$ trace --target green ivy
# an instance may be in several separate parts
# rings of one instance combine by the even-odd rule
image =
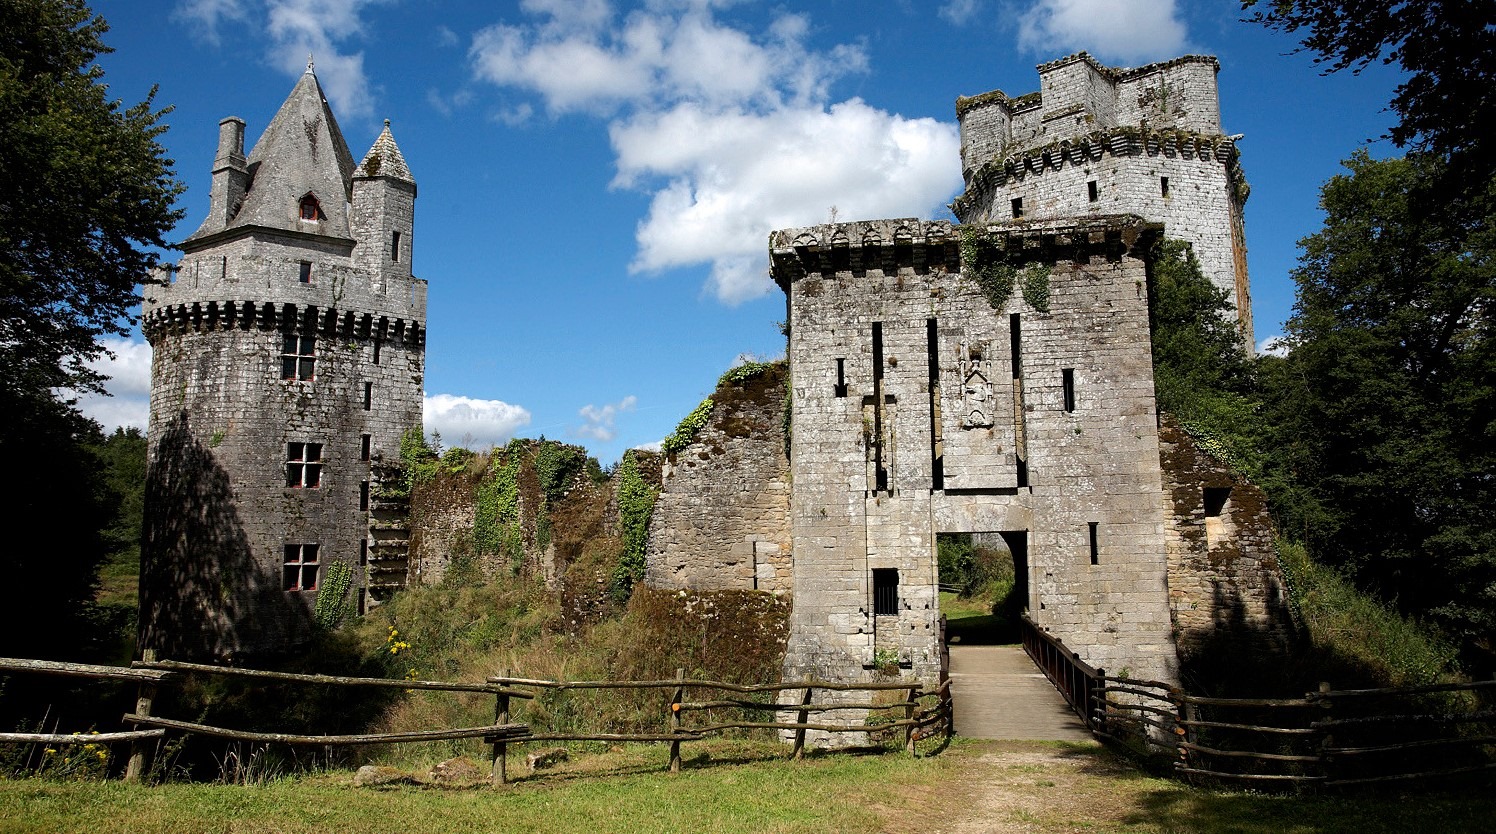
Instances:
[[[624,454],[617,473],[617,497],[621,538],[623,542],[623,553],[612,578],[611,589],[616,600],[623,601],[629,597],[635,584],[643,580],[645,569],[645,551],[650,521],[659,492],[645,482],[638,469],[635,452],[631,450]]]
[[[746,362],[730,369],[721,376],[718,383],[719,387],[730,383],[740,385],[763,374],[772,368],[775,363],[763,362]]]
[[[521,448],[512,443],[503,452],[495,453],[489,476],[478,485],[475,496],[476,502],[473,535],[474,548],[478,554],[500,554],[509,556],[512,569],[517,570],[523,560],[523,545],[518,508],[519,491],[518,478],[521,462]]]
[[[714,407],[714,400],[709,396],[694,410],[683,419],[672,434],[662,442],[661,448],[664,453],[671,455],[675,454],[687,447],[692,441],[696,435],[707,423]]]
[[[317,593],[314,618],[318,627],[328,630],[335,629],[349,612],[348,592],[352,584],[353,568],[344,562],[333,562],[325,568]]]
[[[1023,298],[1031,307],[1042,312],[1048,312],[1050,299],[1050,279],[1052,270],[1048,265],[1034,262],[1026,265],[1019,271]]]

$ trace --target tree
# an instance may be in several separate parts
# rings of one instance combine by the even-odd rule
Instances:
[[[9,472],[6,508],[21,532],[4,558],[7,582],[15,591],[0,609],[0,653],[27,656],[86,656],[98,645],[93,599],[99,565],[120,542],[107,533],[117,519],[118,495],[108,487],[95,447],[103,441],[98,428],[58,394],[58,389],[99,390],[103,378],[86,364],[103,353],[100,336],[126,333],[137,300],[135,285],[147,279],[165,235],[180,217],[172,203],[181,189],[157,139],[165,129],[150,99],[129,107],[110,100],[95,58],[109,49],[100,41],[108,26],[80,0],[0,0],[0,369],[0,454]]]
[[[1390,106],[1400,119],[1389,135],[1399,147],[1409,146],[1447,158],[1454,182],[1488,183],[1496,167],[1491,157],[1489,124],[1496,119],[1496,4],[1478,0],[1242,0],[1243,10],[1254,9],[1251,21],[1292,34],[1302,33],[1301,48],[1318,54],[1315,62],[1328,65],[1327,73],[1349,69],[1356,72],[1375,61],[1399,65],[1409,76],[1395,90]]]
[[[1188,242],[1168,239],[1162,241],[1154,254],[1151,309],[1155,389],[1160,410],[1170,413],[1198,438],[1214,442],[1212,449],[1230,460],[1225,461],[1253,477],[1259,476],[1258,444],[1265,429],[1256,411],[1254,370],[1244,348],[1227,292],[1206,279]]]
[[[108,26],[80,0],[0,0],[0,367],[7,368],[1,384],[8,390],[97,389],[102,379],[86,363],[103,352],[99,336],[126,333],[137,299],[134,289],[158,262],[150,247],[165,247],[164,237],[182,215],[172,205],[181,188],[157,139],[167,127],[158,121],[170,110],[153,110],[154,89],[145,101],[126,108],[110,99],[95,57],[110,51],[101,40]]]
[[[1302,531],[1318,560],[1349,569],[1360,584],[1396,602],[1404,613],[1430,618],[1465,641],[1468,659],[1489,659],[1496,628],[1496,529],[1490,522],[1496,499],[1496,320],[1496,190],[1488,180],[1483,191],[1430,204],[1413,198],[1448,175],[1443,161],[1433,154],[1377,161],[1360,151],[1345,163],[1350,173],[1333,178],[1322,188],[1325,228],[1301,242],[1304,253],[1295,271],[1299,299],[1288,325],[1289,355],[1267,376],[1279,442],[1272,445],[1282,468],[1289,470],[1318,506],[1318,522]]]

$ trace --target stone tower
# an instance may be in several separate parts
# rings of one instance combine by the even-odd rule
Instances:
[[[952,206],[959,221],[967,224],[1131,213],[1165,225],[1168,235],[1190,242],[1206,276],[1229,294],[1246,345],[1251,346],[1253,336],[1242,210],[1248,193],[1233,136],[1222,135],[1216,76],[1220,63],[1211,56],[1186,56],[1133,69],[1109,69],[1083,52],[1039,66],[1040,90],[1011,99],[998,90],[957,100],[965,191]]]
[[[183,259],[144,294],[143,329],[153,348],[149,465],[141,585],[141,645],[169,658],[226,657],[282,651],[307,639],[317,604],[361,610],[380,595],[377,557],[400,550],[399,521],[381,517],[377,479],[380,460],[397,459],[402,433],[421,427],[427,282],[412,275],[414,180],[388,126],[357,166],[310,64],[249,155],[244,156],[244,121],[232,116],[221,121],[207,219],[181,246]]]

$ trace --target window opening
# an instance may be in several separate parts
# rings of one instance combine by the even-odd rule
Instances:
[[[288,488],[319,488],[323,464],[321,455],[323,443],[294,442],[287,444],[287,459],[286,468]]]
[[[845,358],[837,358],[836,363],[837,380],[834,389],[834,396],[838,398],[843,398],[847,396],[848,391],[848,387],[845,380]]]
[[[370,483],[366,480],[361,482],[360,487],[360,492],[359,511],[368,511],[369,507],[370,489]]]
[[[1228,502],[1231,491],[1230,487],[1205,487],[1203,494],[1207,547],[1212,547],[1222,541],[1225,536],[1225,507]]]
[[[358,588],[358,613],[361,617],[367,613],[367,592],[365,588]]]
[[[373,343],[373,364],[377,365],[380,364],[382,343],[378,338]]]
[[[372,382],[364,382],[363,399],[363,410],[367,411],[371,410],[372,398]]]
[[[1024,216],[1023,200],[1020,196],[1019,198],[1013,198],[1010,203],[1011,207],[1011,214],[1012,218],[1017,219]]]
[[[308,261],[301,261],[299,264],[299,282],[303,284],[311,284],[312,263]]]
[[[1168,198],[1170,195],[1170,187],[1169,178],[1165,176],[1160,178],[1161,197]]]
[[[1089,534],[1089,549],[1090,565],[1099,565],[1099,551],[1098,530],[1099,522],[1088,522]]]
[[[874,616],[889,616],[898,614],[899,579],[897,569],[891,568],[876,568],[872,570],[874,598]]]
[[[301,591],[316,590],[319,570],[319,546],[315,544],[286,544],[284,548],[283,579],[285,591]]]
[[[927,369],[931,427],[931,490],[944,490],[943,473],[943,436],[939,366],[938,323],[936,318],[928,318],[926,322],[927,338]]]
[[[391,245],[391,261],[397,264],[400,260],[401,248],[401,234],[398,230],[392,232]]]
[[[371,460],[371,442],[372,438],[370,434],[363,434],[361,437],[361,460],[366,462]]]
[[[1028,487],[1028,473],[1026,459],[1026,427],[1022,373],[1021,328],[1021,314],[1013,312],[1010,316],[1010,347],[1011,381],[1013,392],[1013,416],[1015,431],[1015,483],[1018,488]]]
[[[359,562],[360,566],[365,566],[368,564],[369,550],[369,544],[368,539],[362,539],[360,542],[360,557]]]
[[[1093,180],[1087,182],[1088,194],[1088,200],[1093,203],[1098,201],[1099,197],[1099,191],[1097,181]]]
[[[883,436],[883,343],[881,322],[873,322],[872,327],[872,353],[874,384],[873,430],[872,442],[875,458],[875,490],[883,491],[888,489],[888,472],[885,464]]]
[[[299,205],[299,215],[301,220],[306,221],[315,221],[323,219],[324,217],[317,199],[310,193],[301,198]]]
[[[315,336],[291,334],[285,334],[283,341],[283,380],[310,381],[315,378]]]
[[[1067,368],[1062,370],[1063,410],[1068,413],[1076,411],[1076,401],[1074,377],[1074,369]]]

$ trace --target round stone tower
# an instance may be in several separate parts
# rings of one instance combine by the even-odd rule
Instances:
[[[221,123],[207,220],[181,246],[183,258],[144,292],[143,329],[153,348],[150,447],[141,583],[141,645],[169,658],[220,658],[281,652],[308,639],[319,607],[325,615],[362,610],[381,595],[378,561],[398,561],[403,523],[383,513],[377,474],[382,460],[397,460],[402,433],[421,428],[427,282],[412,276],[414,181],[388,125],[356,166],[310,64],[247,158],[244,153],[244,121],[230,116]]]
[[[1220,66],[1213,56],[1186,56],[1133,69],[1106,68],[1083,52],[1038,66],[1041,89],[1012,99],[998,91],[957,99],[965,193],[951,206],[961,223],[996,223],[1051,220],[1060,218],[1133,214],[1165,225],[1165,235],[1190,242],[1206,276],[1229,294],[1245,344],[1251,348],[1253,331],[1242,212],[1248,191],[1234,137],[1222,133],[1216,76]]]

